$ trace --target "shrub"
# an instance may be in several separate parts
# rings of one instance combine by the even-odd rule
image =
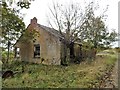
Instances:
[[[115,49],[119,54],[120,52],[120,47],[116,47]]]

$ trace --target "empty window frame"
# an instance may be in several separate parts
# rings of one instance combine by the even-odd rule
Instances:
[[[15,57],[18,58],[20,57],[20,49],[21,48],[17,47],[15,49]]]
[[[34,58],[40,58],[40,44],[34,44]]]

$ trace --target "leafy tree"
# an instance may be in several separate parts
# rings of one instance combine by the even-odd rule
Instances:
[[[24,7],[25,9],[29,9],[30,8],[31,2],[35,0],[2,0],[2,1],[0,1],[0,2],[4,2],[7,3],[9,6],[13,6],[14,5],[15,6],[16,4],[17,8],[20,7],[22,10]],[[16,9],[16,7],[14,9]],[[12,8],[13,8],[13,7]]]
[[[67,63],[66,62],[69,57],[69,53],[71,49],[72,47],[73,49],[74,42],[79,40],[79,41],[83,43],[84,42],[88,42],[92,43],[93,47],[96,48],[101,45],[105,42],[110,43],[110,41],[113,41],[115,36],[115,32],[113,35],[112,33],[110,34],[107,30],[107,28],[103,20],[105,17],[104,13],[107,11],[107,7],[105,10],[101,15],[96,17],[94,14],[95,9],[99,8],[99,5],[95,6],[93,6],[94,2],[90,2],[86,7],[85,12],[81,9],[79,4],[71,4],[67,6],[57,4],[53,3],[53,8],[49,8],[50,10],[50,11],[49,17],[53,19],[50,20],[49,18],[49,23],[52,28],[58,27],[57,28],[63,37],[65,39],[63,40],[65,45],[64,48],[64,56],[63,63]],[[50,17],[50,15],[51,15],[53,16]]]
[[[118,41],[117,38],[118,35],[114,29],[113,28],[111,33],[109,33],[109,34],[106,38],[106,40],[102,43],[104,43],[104,47],[107,47],[105,48],[109,47],[108,48],[111,47],[111,43],[116,42],[114,41]]]
[[[115,36],[116,38],[117,34],[114,30],[110,33],[107,28],[107,27],[104,22],[103,20],[103,16],[99,16],[95,17],[94,12],[93,6],[92,5],[86,10],[85,21],[82,26],[82,30],[85,31],[86,31],[86,35],[87,35],[86,39],[83,40],[85,40],[92,43],[94,48],[101,47],[101,46],[105,47],[110,45],[112,41],[113,43],[116,39]]]
[[[1,20],[1,30],[2,28],[0,35],[2,38],[2,49],[3,47],[3,46],[8,49],[7,61],[7,63],[9,58],[9,54],[10,46],[11,48],[13,44],[18,38],[25,29],[25,25],[23,21],[22,22],[22,17],[18,16],[20,14],[19,11],[24,8],[27,9],[30,7],[32,1],[35,1],[33,0],[3,0],[1,2],[0,0],[1,10],[2,13],[0,14]]]
[[[1,23],[2,35],[1,34],[2,40],[2,46],[8,50],[7,61],[8,63],[9,57],[9,53],[10,49],[16,40],[20,37],[21,33],[25,30],[25,25],[21,18],[18,17],[20,16],[16,15],[16,12],[15,11],[10,9],[7,5],[7,3],[3,2],[2,1],[1,7],[2,15],[1,13],[0,17],[2,17],[2,19],[0,23]]]

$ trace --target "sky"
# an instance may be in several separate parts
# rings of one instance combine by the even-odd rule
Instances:
[[[46,26],[48,25],[47,21],[48,21],[47,15],[50,15],[48,14],[49,10],[48,7],[52,7],[52,3],[55,2],[57,2],[61,4],[75,3],[77,3],[75,2],[80,3],[81,7],[85,7],[83,6],[90,2],[91,0],[36,0],[34,1],[33,1],[29,9],[25,10],[27,9],[24,9],[20,12],[23,13],[24,13],[24,21],[26,25],[27,28],[27,26],[30,22],[30,18],[31,20],[34,16],[35,17],[38,19],[38,23]],[[118,3],[120,0],[97,0],[92,0],[93,2],[94,1],[96,4],[97,2],[98,1],[99,3],[100,8],[95,12],[96,15],[100,15],[104,10],[104,8],[105,10],[107,5],[108,5],[108,9],[106,13],[104,14],[108,15],[108,16],[105,22],[108,27],[109,30],[114,29],[116,29],[116,32],[118,32]],[[116,42],[115,44],[117,45]]]

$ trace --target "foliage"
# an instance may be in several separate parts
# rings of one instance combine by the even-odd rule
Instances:
[[[106,47],[110,47],[111,42],[119,41],[117,39],[118,34],[116,33],[114,29],[113,28],[111,33],[108,33],[110,34],[106,37],[106,41],[104,43]]]
[[[120,52],[120,47],[115,47],[115,49],[119,54]]]
[[[24,63],[25,62],[21,62],[15,61],[9,65],[10,66],[9,69],[14,71],[18,71],[18,73],[13,76],[15,77],[3,80],[3,87],[9,88],[10,87],[19,88],[23,87],[38,88],[99,88],[99,83],[101,79],[100,79],[103,74],[113,66],[117,59],[117,55],[113,54],[114,55],[109,54],[111,55],[106,55],[103,57],[99,57],[94,61],[90,63],[86,61],[76,65],[77,64],[72,64],[66,67],[62,66],[58,66],[37,64],[30,63],[26,64],[25,72],[23,74],[21,71],[22,68],[21,67]],[[4,69],[2,70],[6,70],[5,66]]]
[[[82,25],[82,31],[85,31],[86,37],[86,38],[82,40],[85,41],[92,43],[93,47],[95,48],[102,47],[106,47],[110,45],[110,43],[115,41],[116,39],[117,34],[114,29],[111,33],[110,33],[107,28],[107,25],[106,27],[104,20],[103,22],[104,18],[103,20],[104,16],[103,16],[104,14],[104,12],[102,16],[99,16],[95,17],[94,10],[95,10],[93,6],[93,1],[87,8],[85,14],[85,19]]]
[[[4,46],[5,44],[8,48],[7,44],[8,46],[8,41],[10,44],[14,44],[12,43],[19,38],[21,34],[25,29],[25,25],[21,18],[20,19],[18,15],[16,15],[16,12],[12,10],[9,8],[8,9],[7,3],[4,3],[3,1],[2,6],[2,13],[1,18],[2,16],[2,21],[0,23],[1,23],[2,33],[2,39],[3,37],[2,42]]]
[[[50,19],[51,18],[53,19],[49,20],[49,24],[50,24],[52,28],[57,27],[57,28],[63,37],[64,38],[64,42],[66,46],[64,49],[65,55],[66,53],[65,58],[63,60],[66,60],[66,56],[67,57],[70,55],[66,55],[68,54],[70,50],[66,49],[67,48],[71,49],[73,47],[72,44],[72,43],[76,42],[76,41],[81,43],[88,42],[90,45],[90,47],[98,48],[99,47],[107,47],[109,46],[111,42],[115,41],[116,33],[115,31],[114,31],[110,33],[108,32],[107,27],[104,22],[105,14],[104,16],[105,12],[104,10],[103,14],[96,17],[94,13],[97,7],[98,9],[100,5],[94,6],[95,2],[91,2],[85,7],[85,11],[81,9],[80,5],[78,4],[73,4],[73,3],[68,5],[68,6],[56,3],[53,3],[53,7],[52,8],[48,8],[50,9],[50,13],[49,16],[51,15]],[[62,61],[64,62],[66,61]],[[107,12],[107,9],[106,10]],[[84,47],[84,44],[83,45]]]
[[[31,42],[35,42],[36,38],[40,36],[39,32],[37,30],[33,29],[31,30],[25,30],[22,35],[20,39],[20,40],[22,43],[26,43],[29,42],[27,43]]]
[[[28,1],[30,0],[24,0],[26,1],[22,0],[22,1],[20,0],[14,1],[16,0],[4,0],[0,1],[1,8],[1,10],[2,14],[1,12],[0,17],[3,19],[0,21],[2,33],[0,33],[0,35],[2,39],[2,48],[6,48],[5,49],[7,48],[8,52],[7,57],[7,62],[9,59],[9,53],[11,48],[16,41],[20,36],[23,31],[25,30],[25,26],[24,22],[23,22],[21,17],[19,16],[20,12],[20,10],[24,8],[28,9],[29,8],[32,1],[35,1],[33,0]]]
[[[2,51],[2,62],[4,65],[7,61],[7,53],[9,52],[5,51]],[[10,52],[9,55],[10,58],[9,59],[10,61],[13,60],[14,56],[13,52]]]
[[[64,44],[64,60],[63,58],[62,62],[67,62],[63,64],[66,64],[70,57],[69,56],[71,55],[68,55],[71,49],[72,47],[73,49],[73,45],[76,40],[79,40],[78,35],[80,34],[81,36],[82,31],[78,30],[82,27],[80,26],[82,22],[84,19],[83,13],[81,9],[79,4],[71,4],[66,7],[66,5],[64,5],[56,3],[57,4],[53,3],[53,7],[48,9],[50,9],[50,11],[49,18],[51,18],[52,18],[51,20],[49,19],[49,22],[49,23],[52,28],[57,27],[57,28],[61,34],[61,36],[65,39],[63,40]]]
[[[0,21],[1,25],[2,33],[1,37],[2,39],[2,47],[7,49],[8,50],[7,61],[9,60],[9,53],[10,49],[13,45],[15,41],[19,38],[21,34],[25,29],[25,25],[21,18],[17,15],[15,10],[13,10],[9,7],[8,6],[6,2],[2,2],[1,4],[1,8],[2,14],[1,13],[0,17],[2,17],[2,20]]]
[[[14,43],[13,42],[10,41],[14,41],[15,43],[16,38],[17,40],[18,38],[21,34],[24,29],[25,31],[25,26],[21,18],[18,16],[20,9],[18,9],[18,8],[22,8],[21,9],[24,8],[28,9],[29,8],[32,1],[35,1],[33,0],[29,0],[31,1],[27,0],[23,1],[19,0],[15,1],[16,0],[3,0],[0,2],[1,8],[1,10],[2,14],[0,16],[2,19],[0,23],[1,23],[2,31],[2,32],[1,36],[3,37],[2,41],[3,45],[1,46],[6,46],[4,45],[8,44],[6,45]],[[18,6],[15,6],[16,5]]]
[[[23,8],[28,9],[30,6],[32,1],[35,1],[33,0],[3,0],[0,2],[5,2],[6,3],[10,6],[11,6],[15,5],[13,6],[17,5],[18,8],[19,6],[22,10]],[[15,7],[14,9],[16,9]]]
[[[26,8],[26,9],[30,8],[30,4],[32,4],[30,2],[26,2],[22,1],[24,2],[19,1],[18,3],[17,1],[17,5],[21,7],[22,8]]]

